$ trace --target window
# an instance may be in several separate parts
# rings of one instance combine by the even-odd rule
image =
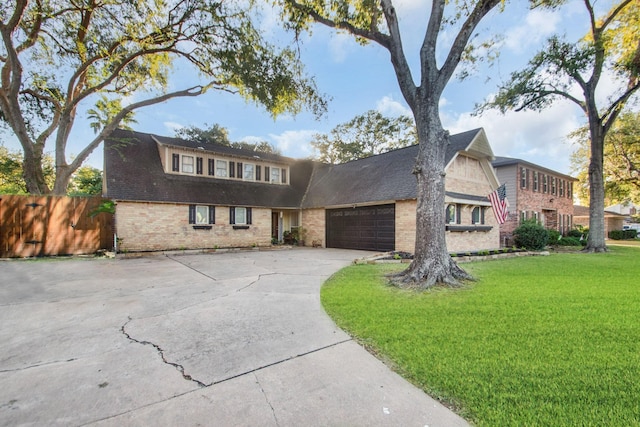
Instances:
[[[227,161],[223,160],[216,160],[216,176],[219,177],[227,177]]]
[[[189,173],[193,174],[194,172],[194,157],[192,156],[184,156],[183,154],[182,159],[182,170],[180,170],[184,173]]]
[[[539,222],[539,212],[535,211],[533,213],[533,218],[537,221],[535,222]]]
[[[564,180],[559,180],[559,196],[564,197]]]
[[[538,172],[534,172],[533,175],[533,191],[539,191],[539,176]]]
[[[521,211],[520,215],[520,219],[521,223],[525,221],[526,221],[527,217],[527,212],[523,210],[524,211]]]
[[[254,180],[254,165],[252,164],[244,164],[244,177],[242,177],[246,180]]]
[[[527,188],[527,169],[525,168],[521,168],[521,188]]]
[[[208,175],[210,176],[214,176],[215,174],[215,163],[214,159],[208,159]]]
[[[189,205],[189,224],[202,225],[215,224],[215,206],[197,205]]]
[[[460,222],[460,218],[458,206],[455,204],[449,204],[446,209],[446,223],[449,224],[459,224]]]
[[[473,208],[472,213],[472,224],[484,224],[485,222],[485,210],[483,207],[477,206]]]
[[[280,180],[280,169],[275,167],[271,168],[271,182],[274,183],[278,183]]]
[[[552,179],[552,184],[551,193],[552,195],[556,195],[557,185],[557,180],[554,176]]]
[[[543,193],[548,193],[548,175],[543,175]]]
[[[200,175],[204,174],[203,173],[203,158],[201,157],[197,157],[196,160],[196,173]]]
[[[573,191],[572,186],[573,188],[573,184],[572,182],[568,182],[567,185],[567,197],[570,198],[572,197],[572,193]]]
[[[252,209],[249,207],[230,207],[230,224],[235,225],[250,225],[252,222]]]

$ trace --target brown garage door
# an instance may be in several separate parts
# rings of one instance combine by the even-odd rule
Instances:
[[[327,247],[379,251],[390,251],[395,249],[395,204],[336,209],[326,209],[326,237]]]

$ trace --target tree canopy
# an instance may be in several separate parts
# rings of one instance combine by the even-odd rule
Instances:
[[[318,160],[332,164],[342,163],[378,154],[417,143],[417,136],[413,120],[408,116],[387,117],[374,110],[370,110],[365,113],[357,116],[345,123],[337,125],[329,134],[316,134],[310,144],[318,151]]]
[[[204,144],[218,144],[235,148],[267,153],[280,154],[278,150],[266,141],[261,141],[254,143],[242,141],[234,142],[229,140],[227,129],[218,124],[209,125],[205,124],[205,129],[193,125],[176,130],[175,136],[179,138]]]
[[[605,179],[605,205],[611,205],[628,202],[640,205],[640,112],[626,112],[621,115],[605,138],[604,149],[604,160],[603,167]],[[590,145],[588,129],[583,128],[572,135],[579,146],[571,157],[572,168],[577,174],[579,185],[577,193],[582,202],[588,203],[589,187],[588,173]]]
[[[637,0],[621,0],[613,3],[610,9],[601,16],[596,16],[595,1],[582,0],[589,22],[589,32],[579,41],[570,41],[564,36],[555,35],[548,40],[545,47],[535,55],[524,69],[511,74],[510,79],[502,85],[497,95],[482,107],[497,108],[504,112],[509,109],[518,111],[527,109],[540,110],[559,99],[566,99],[576,104],[584,113],[588,122],[590,146],[589,183],[590,232],[585,250],[596,252],[605,251],[604,206],[605,183],[603,166],[605,137],[612,128],[619,115],[640,87],[640,15]],[[616,86],[604,103],[595,91],[603,85],[604,75],[609,75]],[[539,7],[559,7],[566,2],[561,0],[538,1]]]
[[[0,32],[3,44],[0,48],[0,116],[20,142],[24,152],[24,175],[28,192],[42,194],[52,190],[44,178],[42,161],[45,147],[50,140],[54,142],[56,177],[53,193],[63,194],[72,173],[79,168],[93,150],[118,126],[132,124],[135,110],[177,97],[193,97],[212,89],[232,92],[263,106],[274,116],[284,112],[296,113],[307,106],[320,115],[324,110],[325,104],[312,79],[306,76],[294,50],[278,48],[265,40],[257,27],[252,9],[254,1],[170,0],[135,2],[124,0],[95,1],[11,0],[0,5]],[[87,111],[96,135],[71,161],[67,160],[66,146],[78,115],[83,109]],[[202,82],[174,90],[170,84],[172,67],[177,61],[190,66],[202,76]]]

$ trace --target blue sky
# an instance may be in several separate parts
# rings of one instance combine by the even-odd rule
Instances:
[[[375,44],[360,46],[347,34],[339,34],[315,25],[312,36],[306,37],[301,47],[302,57],[309,74],[315,76],[319,89],[331,98],[327,115],[317,121],[310,113],[304,112],[295,117],[285,116],[274,119],[259,106],[248,104],[239,96],[223,92],[212,91],[196,98],[176,99],[137,111],[135,130],[169,136],[182,126],[204,127],[216,123],[228,129],[231,141],[250,141],[265,140],[277,147],[285,155],[297,158],[313,155],[309,142],[315,133],[327,133],[336,126],[373,108],[386,115],[411,114],[401,95],[387,52]],[[569,157],[574,148],[566,136],[584,123],[583,114],[575,105],[567,102],[558,102],[544,112],[513,112],[503,115],[493,110],[477,117],[471,114],[474,105],[496,91],[497,85],[508,77],[510,72],[525,65],[547,37],[555,33],[567,33],[573,41],[586,32],[587,19],[580,2],[576,1],[557,11],[528,10],[524,0],[514,0],[503,13],[494,12],[480,24],[481,38],[495,32],[503,35],[500,60],[490,67],[482,66],[478,73],[463,81],[451,80],[440,101],[443,124],[452,134],[479,127],[484,127],[495,155],[520,158],[566,174],[570,173]],[[422,41],[428,17],[428,0],[396,0],[395,4],[399,15],[407,55],[411,64],[417,64],[418,47]],[[80,151],[84,141],[91,139],[94,134],[81,119],[76,125],[67,152],[68,157]],[[264,10],[263,33],[277,42],[288,43],[291,39],[277,30],[277,17]],[[197,76],[188,69],[177,67],[171,84],[175,90],[198,84]],[[102,149],[98,148],[87,163],[102,168]],[[14,149],[19,147],[10,137],[4,144]],[[611,2],[604,2],[600,7],[605,7]]]

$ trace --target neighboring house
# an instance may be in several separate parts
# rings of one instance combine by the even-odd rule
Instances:
[[[605,238],[608,238],[609,232],[613,230],[622,230],[624,225],[625,215],[615,212],[604,210],[604,216]],[[589,220],[590,218],[589,207],[574,205],[574,224],[577,226],[589,227]]]
[[[394,250],[413,252],[415,244],[416,198],[416,179],[412,173],[419,146],[413,146],[339,165],[332,165],[213,144],[205,144],[118,129],[105,142],[104,195],[116,202],[116,231],[121,250],[141,251],[271,245],[273,240],[282,241],[283,232],[297,229],[304,232],[307,245],[313,242],[329,247],[383,251]],[[487,195],[499,185],[491,163],[493,154],[483,129],[477,129],[452,136],[446,156],[446,188],[447,244],[450,252],[499,248],[499,232]]]
[[[503,246],[509,246],[513,244],[513,232],[524,219],[536,219],[548,229],[557,231],[564,235],[573,228],[573,184],[577,179],[520,159],[504,157],[496,157],[492,163],[499,181],[506,184],[507,198],[510,205],[508,218],[500,227],[500,239]]]
[[[630,202],[627,202],[619,204],[605,207],[605,211],[612,212],[619,214],[624,215],[627,222],[631,222],[631,217],[638,214],[640,211],[640,206],[635,205]]]

